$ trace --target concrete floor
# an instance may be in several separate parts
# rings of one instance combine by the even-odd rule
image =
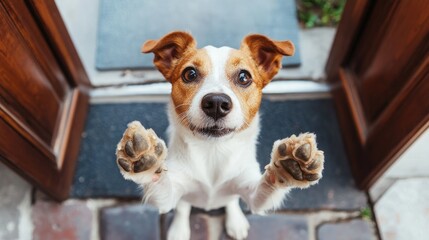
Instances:
[[[387,240],[413,240],[428,239],[429,233],[429,187],[429,177],[424,178],[407,178],[396,181],[374,205],[375,213],[382,239]]]
[[[0,185],[0,239],[4,240],[13,239],[31,239],[32,234],[31,211],[31,202],[32,186],[23,179],[0,162],[0,174],[1,178]]]
[[[370,191],[370,195],[374,203],[374,209],[381,235],[384,240],[392,240],[425,239],[429,236],[429,188],[427,187],[429,184],[429,130],[426,130],[413,144],[386,172],[377,182]]]

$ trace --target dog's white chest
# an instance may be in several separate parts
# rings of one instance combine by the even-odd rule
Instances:
[[[193,206],[207,210],[215,209],[226,206],[230,202],[238,195],[233,195],[226,185],[219,188],[213,188],[209,189],[204,186],[200,186],[194,189],[196,190],[184,195],[182,199],[189,203]],[[198,186],[198,181],[194,183]]]
[[[237,174],[236,170],[239,164],[238,153],[241,149],[235,152],[230,149],[223,146],[212,146],[209,148],[203,148],[190,152],[189,158],[192,163],[189,170],[191,172],[190,191],[182,198],[195,206],[208,210],[218,208],[226,205],[236,194],[233,190],[233,181]]]
[[[176,142],[172,144],[169,160],[172,165],[177,165],[171,168],[177,169],[177,166],[185,172],[187,177],[186,183],[187,193],[181,198],[194,206],[208,210],[223,207],[234,198],[238,196],[234,188],[236,179],[245,165],[249,165],[251,160],[253,164],[257,164],[255,160],[255,144],[252,139],[246,139],[239,136],[234,136],[233,138],[222,141],[198,141],[194,140],[186,142]]]

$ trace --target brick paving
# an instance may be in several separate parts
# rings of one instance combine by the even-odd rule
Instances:
[[[0,184],[0,240],[12,240],[17,239],[28,240],[33,239],[37,240],[78,239],[86,240],[111,239],[117,240],[126,239],[164,239],[174,213],[159,216],[157,209],[134,200],[100,199],[71,199],[61,203],[54,202],[39,192],[35,191],[18,176],[10,171],[0,164],[0,173],[2,177]],[[248,239],[297,239],[302,240],[349,239],[377,239],[373,223],[359,218],[359,209],[342,211],[338,209],[334,210],[297,210],[279,211],[263,216],[247,214],[251,226]],[[224,211],[220,210],[207,213],[194,208],[190,219],[191,231],[191,239],[230,239],[226,234],[224,228]],[[358,236],[361,238],[350,238],[350,236]]]
[[[309,239],[308,228],[308,220],[306,216],[302,215],[279,214],[264,216],[254,215],[247,215],[250,224],[250,228],[248,238],[249,240],[272,239],[281,239],[296,240]],[[222,239],[230,239],[224,232]]]
[[[85,201],[68,201],[63,204],[47,201],[37,201],[34,205],[32,211],[32,221],[34,225],[33,238],[35,240],[56,240],[60,239],[64,240],[83,239],[90,239],[91,233],[91,223],[93,217],[91,211],[86,204]]]
[[[215,230],[221,230],[216,226],[219,226],[222,221],[221,217],[213,217],[206,214],[197,213],[191,215],[190,219],[191,235],[191,240],[209,239],[214,237],[218,239],[221,233],[220,232],[215,232]],[[174,213],[169,213],[164,216],[162,223],[162,227],[161,231],[163,240],[167,235],[168,228],[173,220]]]
[[[126,239],[130,240],[151,239],[157,240],[160,239],[160,217],[157,209],[151,207],[146,205],[136,204],[132,204],[130,205],[126,205],[115,207],[105,208],[101,210],[100,219],[100,235],[102,239],[109,240]]]
[[[32,206],[33,239],[104,239],[108,240],[135,239],[164,239],[167,234],[168,227],[171,223],[173,216],[172,212],[160,216],[156,208],[133,201],[129,202],[115,201],[111,206],[97,207],[95,215],[88,205],[88,201],[82,200],[69,200],[61,204],[41,199]],[[325,211],[308,213],[301,211],[292,211],[288,212],[278,212],[264,216],[248,214],[247,217],[251,226],[249,232],[248,239],[265,239],[314,240],[337,239],[366,240],[377,239],[373,223],[356,217],[357,212],[345,212]],[[193,211],[190,219],[191,233],[191,240],[216,239],[228,240],[224,227],[224,216],[221,211],[208,214],[200,211]],[[93,202],[102,200],[88,200]]]

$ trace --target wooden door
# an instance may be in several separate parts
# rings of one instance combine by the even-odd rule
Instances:
[[[380,1],[359,0],[347,2],[337,33],[326,68],[328,81],[331,85],[337,108],[342,130],[353,172],[359,186],[364,189],[368,189],[374,182],[428,126],[429,122],[429,3],[425,0],[402,1],[398,0]]]
[[[59,201],[67,198],[74,171],[75,161],[78,153],[80,136],[83,128],[88,105],[88,89],[90,85],[87,77],[58,12],[53,0],[0,0],[0,159],[45,192]]]

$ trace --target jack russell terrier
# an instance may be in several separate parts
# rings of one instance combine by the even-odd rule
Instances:
[[[239,205],[240,197],[247,203],[253,213],[258,213],[277,208],[281,205],[286,194],[293,188],[306,188],[317,183],[321,177],[324,164],[324,153],[317,149],[314,133],[306,133],[275,141],[271,155],[271,162],[265,167],[265,171],[262,175],[256,157],[256,145],[260,128],[258,112],[262,96],[262,90],[278,72],[281,67],[281,57],[294,55],[294,45],[289,41],[274,41],[262,35],[249,35],[244,38],[239,49],[234,49],[227,47],[216,48],[211,45],[197,50],[195,40],[189,33],[179,31],[170,33],[158,40],[149,40],[142,45],[142,53],[154,53],[154,65],[173,86],[168,111],[170,125],[168,129],[169,139],[168,154],[166,144],[155,133],[152,129],[145,129],[139,121],[130,122],[117,147],[117,164],[124,178],[135,182],[144,189],[144,202],[155,205],[163,214],[175,208],[175,215],[167,235],[167,239],[190,239],[189,217],[192,206],[208,210],[226,207],[226,218],[225,222],[227,234],[236,239],[243,239],[247,237],[249,224]]]

